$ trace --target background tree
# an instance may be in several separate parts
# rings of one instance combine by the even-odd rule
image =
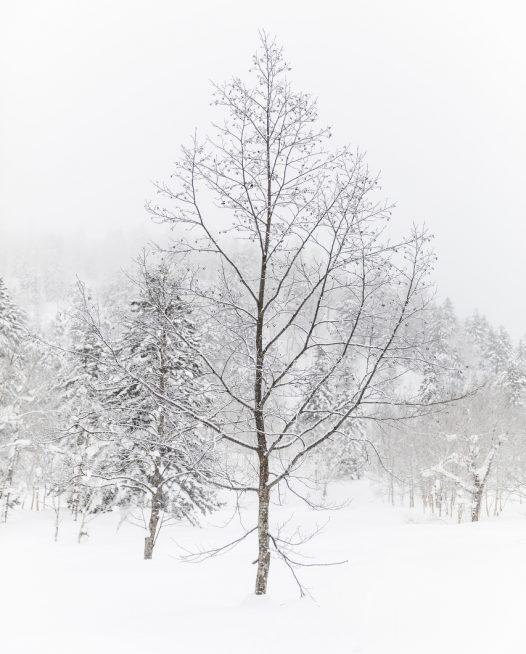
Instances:
[[[7,521],[8,512],[16,498],[13,487],[15,474],[19,461],[21,449],[27,444],[21,436],[21,424],[24,411],[28,399],[24,394],[24,379],[23,338],[26,327],[24,313],[12,300],[1,278],[0,279],[0,451],[1,475],[0,498],[2,502],[2,520]]]
[[[364,425],[357,420],[349,424],[337,434],[328,439],[312,451],[311,457],[314,467],[314,474],[316,482],[321,483],[323,490],[323,498],[327,497],[327,488],[330,481],[336,479],[359,479],[362,475],[367,459],[367,433]],[[343,374],[339,380],[329,376],[328,382],[320,387],[319,391],[311,401],[309,414],[305,418],[305,427],[315,423],[321,415],[332,407],[335,398],[347,392],[347,388],[353,384],[353,369],[346,365],[347,374]],[[313,366],[319,372],[327,374],[328,368],[324,350],[320,349],[314,357]],[[318,434],[316,427],[310,437],[315,439]],[[334,385],[337,380],[340,385]]]
[[[429,306],[425,326],[430,338],[425,346],[428,360],[421,370],[420,396],[423,402],[435,403],[448,393],[465,397],[455,404],[438,405],[430,412],[409,423],[401,430],[390,424],[385,424],[376,441],[384,461],[390,461],[390,452],[397,452],[397,473],[389,475],[380,467],[379,474],[404,497],[409,490],[409,505],[413,508],[415,488],[420,494],[424,508],[441,517],[446,515],[479,520],[484,503],[488,514],[498,515],[510,494],[516,494],[521,485],[524,466],[522,428],[524,417],[522,402],[525,370],[521,342],[515,347],[506,331],[502,327],[497,330],[482,316],[477,313],[462,324],[456,317],[450,302]],[[390,497],[394,503],[394,490],[391,486]]]
[[[61,357],[56,391],[60,394],[60,430],[57,441],[65,460],[61,465],[55,464],[59,471],[69,469],[70,475],[61,474],[61,481],[54,480],[54,497],[64,497],[75,521],[79,521],[78,539],[79,543],[88,536],[88,522],[90,517],[111,508],[114,491],[99,485],[86,483],[85,472],[98,466],[105,455],[106,444],[101,437],[107,427],[106,411],[100,389],[105,372],[102,346],[98,338],[96,330],[83,313],[83,299],[74,295],[71,299],[71,305],[66,311],[66,317],[58,316],[55,336],[62,338],[59,345]],[[105,321],[105,316],[98,310],[98,321]]]

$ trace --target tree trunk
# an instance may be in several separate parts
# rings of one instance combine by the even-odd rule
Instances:
[[[59,529],[60,521],[60,499],[58,499],[57,504],[55,508],[55,526],[54,541],[57,542],[58,540]]]
[[[40,510],[39,501],[39,488],[38,484],[34,483],[33,482],[32,489],[31,511],[35,510],[38,511]]]
[[[83,539],[87,539],[89,536],[89,534],[87,530],[86,521],[88,511],[86,507],[82,512],[82,518],[80,528],[78,534],[78,544],[82,543]]]
[[[158,531],[158,527],[161,508],[161,492],[158,487],[152,498],[152,505],[148,527],[149,535],[145,537],[144,554],[144,559],[148,561],[152,559],[156,538]]]
[[[77,523],[79,511],[80,496],[79,492],[78,487],[76,487],[72,494],[72,505],[73,521]]]
[[[144,560],[151,560],[158,532],[162,501],[162,495],[161,484],[162,480],[160,470],[160,461],[157,457],[154,461],[154,470],[151,482],[153,489],[151,510],[148,528],[148,534],[145,538],[144,549]],[[166,330],[163,330],[162,334],[160,352],[160,377],[159,386],[161,394],[164,395],[166,391],[166,362],[165,358],[167,347],[167,339]],[[162,410],[160,414],[157,427],[158,433],[161,438],[164,436],[165,428],[165,416]]]
[[[389,487],[389,501],[390,503],[394,508],[395,504],[395,496],[394,481],[394,477],[392,472],[392,470],[390,474]]]
[[[472,498],[471,520],[474,522],[479,521],[483,495],[484,485],[476,483],[474,487]]]
[[[12,481],[13,483],[15,469],[18,461],[18,449],[15,448],[15,451],[13,452],[7,472],[5,483],[5,501],[3,519],[5,523],[7,522],[9,509],[10,507],[11,491]]]
[[[258,295],[257,296],[257,313],[255,337],[255,351],[256,355],[255,366],[254,395],[254,417],[257,441],[257,451],[259,459],[258,508],[258,563],[255,588],[255,595],[266,594],[270,564],[269,509],[270,490],[268,485],[269,479],[269,465],[263,406],[263,376],[265,352],[263,344],[263,334],[265,322],[265,293],[271,229],[273,213],[272,194],[271,129],[271,118],[270,101],[272,90],[267,88],[266,129],[265,141],[266,145],[266,213],[265,236],[262,244]]]
[[[259,501],[258,518],[258,565],[256,578],[255,595],[262,595],[266,593],[270,564],[269,529],[269,509],[270,491],[268,487],[269,471],[267,453],[260,453],[259,487],[258,496]]]

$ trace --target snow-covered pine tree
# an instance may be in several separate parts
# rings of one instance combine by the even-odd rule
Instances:
[[[517,345],[510,354],[503,381],[503,386],[510,407],[517,409],[523,406],[526,390],[526,344],[524,339],[520,339]]]
[[[476,312],[466,322],[466,334],[472,341],[478,356],[477,364],[481,370],[486,371],[486,376],[493,385],[501,386],[506,383],[506,375],[513,357],[513,346],[510,336],[504,327],[501,326],[495,330],[489,323],[486,318]]]
[[[135,281],[136,294],[127,312],[122,315],[122,336],[112,345],[103,333],[99,331],[99,343],[112,358],[104,388],[104,403],[110,414],[112,437],[111,454],[93,472],[93,477],[117,485],[121,502],[150,509],[143,557],[150,560],[163,519],[186,519],[195,523],[199,514],[207,514],[219,505],[211,484],[214,462],[214,442],[193,416],[208,407],[207,386],[204,380],[202,359],[195,353],[200,337],[192,320],[191,309],[181,297],[174,269],[164,262],[150,266],[144,258],[140,263]]]
[[[365,449],[365,429],[358,418],[347,424],[341,431],[325,441],[321,446],[313,451],[312,455],[315,471],[315,480],[321,483],[323,490],[323,498],[327,493],[327,487],[329,482],[338,478],[357,479],[361,477],[367,457]],[[309,410],[304,424],[314,424],[329,411],[334,402],[334,398],[347,391],[353,383],[352,379],[353,373],[349,368],[350,364],[348,361],[339,377],[331,377],[319,390],[309,405]],[[327,372],[331,364],[328,354],[322,347],[318,347],[314,357],[313,366],[317,373]],[[318,432],[314,429],[311,438],[315,439]]]
[[[513,348],[510,336],[504,327],[500,326],[498,330],[490,329],[483,353],[486,359],[488,366],[492,373],[498,376],[497,382],[502,385],[505,384],[506,375],[513,357]]]
[[[489,323],[485,316],[481,315],[477,310],[465,321],[465,329],[466,333],[474,342],[477,346],[482,348],[484,343],[487,341],[489,332],[491,328]]]
[[[0,358],[4,360],[10,356],[18,343],[20,342],[25,326],[25,319],[24,312],[14,303],[9,294],[2,278],[0,276]]]
[[[427,357],[423,369],[423,376],[420,386],[420,396],[423,402],[435,402],[452,392],[458,395],[464,382],[463,370],[464,366],[459,351],[458,339],[459,325],[451,301],[447,298],[442,305],[435,306],[431,309],[426,330],[430,338],[426,346]]]
[[[9,509],[16,500],[13,484],[21,450],[23,443],[19,436],[21,407],[24,402],[23,387],[23,361],[21,348],[22,338],[25,327],[25,314],[12,300],[2,279],[0,277],[0,500],[2,504],[2,519],[6,521]]]
[[[59,443],[65,462],[57,467],[61,470],[60,479],[53,479],[54,495],[66,495],[68,505],[75,519],[80,521],[78,537],[79,543],[88,536],[87,523],[90,516],[111,509],[115,493],[114,489],[101,485],[86,484],[86,472],[100,465],[108,447],[107,428],[100,390],[101,380],[106,371],[104,364],[104,351],[95,328],[85,317],[81,298],[75,297],[65,315],[57,315],[56,336],[63,339],[57,390],[61,396],[61,432],[64,436]],[[63,475],[64,469],[70,469],[70,475]]]

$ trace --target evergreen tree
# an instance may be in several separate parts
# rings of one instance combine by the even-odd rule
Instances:
[[[25,325],[25,318],[24,313],[12,300],[1,277],[0,279],[0,359],[3,360],[3,364],[13,356],[14,352],[22,337]]]
[[[68,312],[57,316],[55,335],[62,339],[63,354],[61,358],[57,389],[61,396],[61,429],[64,436],[61,440],[61,450],[64,460],[60,465],[55,467],[60,470],[60,480],[54,479],[55,494],[67,494],[67,503],[75,519],[80,521],[78,537],[79,542],[88,536],[87,525],[90,516],[112,508],[115,490],[100,484],[86,484],[86,473],[100,465],[106,453],[108,442],[104,408],[101,400],[100,387],[105,370],[103,348],[94,325],[86,319],[82,297],[77,297]],[[64,475],[64,470],[69,470],[69,475]]]
[[[463,366],[457,341],[459,327],[451,301],[447,298],[443,304],[433,307],[430,313],[427,329],[429,340],[426,346],[427,354],[423,370],[423,376],[420,386],[420,395],[423,402],[433,402],[452,394],[458,394],[463,381]]]
[[[491,372],[497,375],[499,383],[504,383],[507,370],[509,369],[510,363],[513,356],[513,348],[510,336],[504,327],[500,326],[498,330],[490,329],[488,335],[487,341],[483,350],[484,355],[488,366]]]
[[[163,262],[151,269],[144,260],[139,266],[136,294],[127,312],[121,314],[120,336],[114,344],[91,322],[98,340],[94,347],[102,348],[102,353],[92,357],[92,369],[96,367],[96,361],[105,357],[106,370],[104,382],[100,387],[100,403],[110,426],[111,444],[103,461],[93,468],[93,477],[114,484],[119,492],[119,502],[149,509],[148,534],[145,540],[144,557],[150,559],[163,519],[186,519],[195,523],[199,514],[206,514],[219,504],[211,487],[214,460],[213,442],[192,416],[202,411],[209,403],[202,360],[194,353],[200,339],[189,308],[181,296],[173,269]]]
[[[526,390],[526,344],[522,338],[514,350],[513,354],[509,363],[504,382],[504,386],[507,393],[509,403],[511,407],[522,407],[524,403],[524,397]]]
[[[471,337],[476,345],[480,347],[487,341],[488,335],[491,328],[486,318],[477,311],[475,311],[473,315],[466,320],[466,334]]]
[[[322,482],[324,498],[327,492],[327,486],[329,481],[340,478],[357,479],[361,477],[367,457],[365,450],[365,431],[359,419],[347,423],[344,429],[330,438],[314,451],[312,457],[314,461],[316,479]],[[309,405],[308,416],[305,421],[306,425],[314,424],[328,412],[334,404],[334,399],[349,391],[356,383],[350,362],[347,362],[339,376],[331,376],[312,399]],[[322,347],[317,347],[313,367],[318,373],[326,372],[331,364],[330,357]],[[317,432],[315,428],[309,438],[316,438]]]
[[[20,438],[21,424],[21,415],[28,398],[24,393],[24,376],[22,348],[22,338],[25,327],[25,317],[23,312],[12,300],[1,278],[0,279],[0,499],[2,503],[2,518],[7,521],[8,510],[17,500],[13,484],[23,442]]]

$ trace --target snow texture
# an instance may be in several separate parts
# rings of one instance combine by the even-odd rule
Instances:
[[[214,546],[239,533],[237,520],[222,529],[216,527],[229,516],[227,508],[202,530],[183,523],[161,533],[155,560],[142,561],[140,530],[127,523],[117,531],[118,513],[101,515],[91,524],[89,541],[78,546],[75,525],[66,517],[57,544],[53,543],[53,518],[51,513],[14,511],[10,525],[0,525],[0,555],[4,565],[0,609],[1,621],[0,650],[6,654],[133,654],[181,652],[227,654],[261,654],[265,652],[383,654],[437,654],[466,652],[513,654],[524,650],[523,609],[526,598],[526,569],[523,562],[526,539],[526,507],[515,506],[497,520],[460,524],[424,519],[418,510],[394,509],[379,501],[366,480],[331,485],[331,497],[338,500],[350,494],[355,499],[347,508],[331,513],[328,527],[305,547],[312,561],[349,560],[346,565],[303,569],[300,573],[314,598],[300,599],[287,571],[274,561],[268,597],[246,595],[253,582],[255,542],[248,540],[226,555],[197,564],[184,563],[174,557],[182,547]],[[321,517],[293,503],[276,511],[283,520],[291,516],[306,525]]]

